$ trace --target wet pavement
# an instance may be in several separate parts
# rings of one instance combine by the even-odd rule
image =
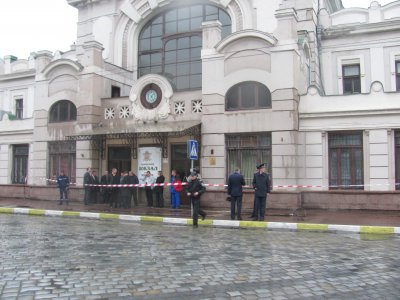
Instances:
[[[398,254],[400,247],[400,238],[395,236],[352,235],[308,232],[292,232],[202,227],[179,226],[145,223],[134,223],[115,220],[99,220],[75,218],[45,217],[2,214],[0,218],[0,299],[43,299],[47,298],[68,299],[292,299],[399,299],[400,261]]]
[[[265,220],[273,222],[290,222],[305,223],[328,224],[353,225],[386,226],[391,226],[400,227],[400,211],[382,211],[360,210],[335,210],[311,209],[294,211],[290,210],[267,209]],[[140,205],[131,209],[114,209],[105,204],[96,204],[84,206],[82,202],[72,201],[67,207],[64,203],[62,206],[58,205],[59,200],[37,200],[10,198],[8,199],[0,198],[0,207],[18,207],[40,209],[61,210],[85,212],[100,212],[149,216],[175,217],[182,218],[190,218],[190,207],[182,205],[180,209],[171,209],[170,207],[160,208],[150,208],[145,206],[143,198]],[[228,201],[226,208],[213,209],[205,208],[208,219],[226,220],[230,219],[230,204]],[[250,215],[252,211],[244,209],[242,213],[243,220],[251,220]]]

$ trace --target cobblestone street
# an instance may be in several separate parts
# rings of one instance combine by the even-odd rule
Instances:
[[[0,293],[1,299],[42,299],[49,298],[82,299],[129,298],[142,299],[346,299],[398,299],[400,288],[398,284],[400,277],[400,261],[398,254],[400,238],[391,236],[368,236],[306,232],[287,232],[241,229],[227,229],[206,227],[174,226],[125,222],[116,220],[94,220],[74,218],[40,217],[17,215],[0,215]]]

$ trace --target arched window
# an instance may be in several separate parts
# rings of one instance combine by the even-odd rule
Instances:
[[[57,102],[51,107],[50,112],[50,122],[63,122],[72,121],[76,120],[77,115],[77,111],[76,106],[70,101],[66,100],[62,100]]]
[[[268,88],[264,85],[257,82],[249,81],[237,84],[230,88],[226,96],[226,110],[247,110],[263,108],[271,108],[271,94]]]
[[[164,12],[150,20],[143,28],[139,37],[139,66],[138,73],[139,77],[148,74],[162,74],[169,80],[175,90],[189,90],[201,88],[201,54],[202,40],[201,23],[204,21],[219,20],[222,24],[222,37],[228,36],[231,32],[231,20],[228,14],[223,10],[213,5],[199,4],[176,8]]]

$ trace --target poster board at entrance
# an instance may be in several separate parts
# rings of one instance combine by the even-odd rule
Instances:
[[[138,173],[139,180],[148,170],[155,177],[157,177],[158,171],[163,169],[162,168],[162,152],[161,148],[157,147],[139,147],[138,152]]]

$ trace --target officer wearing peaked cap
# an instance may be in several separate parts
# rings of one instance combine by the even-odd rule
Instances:
[[[255,221],[264,221],[266,206],[267,195],[270,193],[270,182],[269,175],[265,172],[266,168],[264,163],[257,165],[257,171],[254,175],[252,184],[255,191],[255,209],[256,207],[254,218]]]

